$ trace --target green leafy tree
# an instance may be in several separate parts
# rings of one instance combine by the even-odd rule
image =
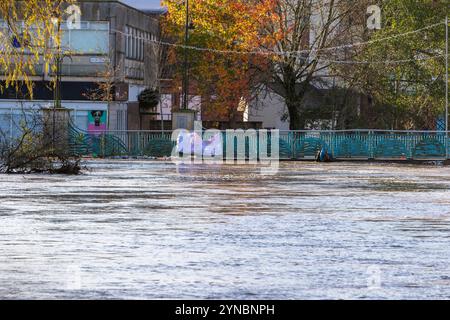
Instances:
[[[373,98],[372,113],[373,117],[367,119],[366,125],[392,129],[434,129],[437,118],[444,113],[445,99],[445,26],[443,22],[448,11],[448,1],[442,0],[390,0],[380,2],[383,23],[381,30],[371,31],[365,31],[364,37],[371,44],[355,49],[352,53],[354,59],[363,63],[352,65],[339,66],[335,68],[346,79],[352,79],[352,84],[361,92]],[[402,36],[394,35],[406,34]]]

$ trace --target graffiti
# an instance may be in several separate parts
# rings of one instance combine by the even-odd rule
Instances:
[[[88,131],[94,133],[100,133],[105,132],[107,128],[106,124],[107,112],[105,111],[100,111],[96,110],[88,113]]]

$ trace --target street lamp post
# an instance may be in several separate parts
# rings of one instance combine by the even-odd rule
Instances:
[[[445,48],[446,56],[446,60],[445,66],[446,70],[445,75],[446,79],[445,80],[446,107],[445,122],[445,126],[446,134],[445,132],[446,144],[446,158],[449,159],[449,65],[448,61],[449,57],[449,26],[448,28],[449,20],[447,15],[445,20],[446,30],[446,50]]]
[[[193,24],[190,21],[189,0],[185,0],[186,12],[185,30],[184,49],[184,65],[182,87],[180,90],[182,93],[182,98],[180,110],[172,112],[172,129],[174,130],[181,129],[194,130],[195,118],[196,114],[194,110],[189,110],[189,46],[188,48],[189,40],[189,30],[194,28]]]
[[[185,38],[184,59],[184,65],[183,86],[183,98],[182,109],[186,110],[188,109],[188,105],[189,83],[189,73],[188,69],[189,67],[188,52],[188,48],[187,48],[189,40],[189,0],[186,0],[185,4],[186,8],[186,12],[185,33]]]
[[[56,77],[54,87],[54,97],[52,125],[52,147],[54,150],[55,146],[56,122],[56,109],[61,109],[61,73],[62,61],[61,48],[60,41],[58,41],[55,61],[56,65]],[[61,21],[59,17],[57,17],[57,32],[59,37],[61,30]]]

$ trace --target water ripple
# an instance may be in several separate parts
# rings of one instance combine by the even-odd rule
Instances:
[[[87,164],[92,170],[78,177],[0,175],[0,298],[143,299],[382,299],[448,299],[450,295],[450,192],[450,169],[446,167],[367,164],[344,164],[283,163],[277,176],[261,176],[256,166],[196,166],[177,169],[173,164],[161,162],[92,161]],[[375,288],[369,286],[375,269],[379,282]]]

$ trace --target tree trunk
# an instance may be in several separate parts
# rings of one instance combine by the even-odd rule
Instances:
[[[290,130],[305,130],[306,124],[306,119],[302,103],[306,93],[305,84],[300,89],[296,88],[295,81],[286,92],[285,102],[289,113],[290,121]]]
[[[302,111],[302,103],[306,93],[308,84],[308,81],[299,84],[295,72],[291,66],[287,66],[283,69],[284,73],[282,86],[284,90],[284,96],[286,105],[289,113],[290,121],[290,130],[305,130],[306,120],[304,115]]]
[[[306,123],[305,119],[301,114],[300,109],[299,111],[300,107],[297,103],[286,103],[288,109],[290,120],[290,130],[305,130]]]

